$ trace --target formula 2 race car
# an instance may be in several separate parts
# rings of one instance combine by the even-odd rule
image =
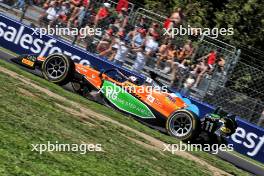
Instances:
[[[144,83],[139,83],[135,76],[128,77],[117,69],[113,69],[101,71],[91,67],[75,63],[67,56],[60,54],[53,54],[46,57],[40,57],[33,55],[23,55],[17,58],[12,59],[12,61],[31,69],[40,69],[45,79],[55,84],[64,85],[68,83],[71,83],[74,90],[78,93],[84,96],[96,91],[96,97],[100,97],[103,103],[111,106],[123,112],[127,113],[144,122],[154,124],[164,128],[164,126],[168,134],[178,139],[188,141],[197,138],[202,132],[206,132],[210,136],[215,135],[218,130],[218,136],[229,136],[234,133],[237,125],[234,118],[230,118],[225,115],[221,116],[214,114],[210,114],[205,117],[199,118],[199,109],[187,99],[180,96],[171,91],[153,78],[147,78]]]

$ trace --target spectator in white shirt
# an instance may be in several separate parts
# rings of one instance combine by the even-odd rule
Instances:
[[[114,63],[120,66],[122,66],[124,63],[127,57],[129,50],[129,48],[127,47],[125,42],[124,41],[120,41],[119,43],[114,45],[113,48],[114,46],[117,50],[116,54],[114,58]]]
[[[139,73],[142,71],[146,63],[145,47],[144,45],[139,48],[133,49],[132,51],[136,52],[136,59],[134,65],[132,66],[132,70]]]
[[[159,45],[157,41],[157,39],[159,35],[155,32],[151,32],[149,36],[146,37],[145,47],[146,55],[149,56],[153,56],[154,53],[156,53],[157,49],[158,51]]]
[[[43,22],[48,22],[50,24],[54,21],[56,20],[59,15],[59,13],[58,13],[60,9],[58,6],[58,2],[56,2],[54,1],[50,3],[50,6],[46,11],[40,18],[39,20],[41,24]]]
[[[189,96],[190,92],[190,90],[193,86],[195,82],[195,78],[191,73],[185,81],[183,85],[183,88],[181,90],[181,94],[186,95],[184,96]]]
[[[138,29],[135,33],[135,34],[132,39],[131,43],[131,47],[134,48],[138,48],[142,46],[143,46],[144,42],[145,42],[146,30],[144,29]]]

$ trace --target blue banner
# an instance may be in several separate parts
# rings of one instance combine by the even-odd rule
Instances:
[[[0,13],[0,43],[2,47],[12,51],[18,54],[37,54],[42,56],[46,56],[52,53],[61,52],[69,56],[76,62],[84,64],[88,64],[93,66],[99,69],[106,69],[118,67],[123,72],[128,75],[134,75],[138,77],[142,81],[146,78],[141,75],[134,73],[127,69],[119,67],[106,60],[103,59],[94,54],[88,52],[78,47],[72,46],[71,44],[54,37],[50,36],[42,36],[40,39],[40,35],[35,34],[33,29],[6,16]],[[264,129],[256,126],[245,121],[241,119],[238,119],[237,122],[239,126],[235,134],[232,135],[228,140],[229,143],[233,144],[235,150],[240,153],[254,159],[264,163]],[[212,112],[215,109],[211,106],[193,99],[191,99],[191,102],[196,105],[197,105],[200,111],[200,116],[203,116],[208,113]]]
[[[254,159],[264,163],[264,129],[260,127],[254,125],[241,119],[237,119],[238,127],[235,134],[232,135],[228,140],[229,143],[233,144],[234,149],[240,153]]]
[[[129,76],[136,74],[129,70],[117,66],[105,59],[99,57],[95,54],[87,52],[81,48],[74,46],[58,38],[52,36],[42,35],[35,31],[36,29],[32,28],[14,20],[0,13],[0,40],[1,46],[14,52],[18,54],[37,54],[40,56],[47,56],[53,53],[62,53],[66,55],[71,57],[75,62],[83,64],[91,65],[99,70],[103,69],[107,69],[117,67],[123,72]],[[143,75],[138,75],[141,79],[141,81],[145,79]]]

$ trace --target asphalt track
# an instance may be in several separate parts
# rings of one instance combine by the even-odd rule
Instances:
[[[253,175],[262,176],[264,176],[264,168],[257,165],[242,158],[238,156],[227,152],[223,152],[219,151],[219,152],[217,155],[217,156],[226,161],[227,161],[232,164],[239,168],[248,172]],[[0,59],[4,60],[11,63],[14,63],[10,61],[10,59],[16,57],[16,55],[12,53],[7,50],[0,48]],[[36,75],[41,76],[41,73],[37,71],[33,71],[29,69],[27,69],[23,67],[23,69]],[[71,90],[70,86],[68,85],[66,85],[65,89],[70,90]]]

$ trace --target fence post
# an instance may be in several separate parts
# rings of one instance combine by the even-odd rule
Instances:
[[[241,50],[239,49],[238,48],[235,54],[235,57],[234,57],[232,62],[232,59],[230,63],[227,63],[228,65],[227,69],[226,69],[228,73],[226,73],[226,77],[224,82],[224,86],[228,80],[231,76],[232,72],[233,74],[234,69],[238,62],[240,58]]]
[[[22,11],[22,14],[20,18],[20,22],[22,22],[25,16],[27,10],[29,6],[27,2],[25,5],[25,7]]]

